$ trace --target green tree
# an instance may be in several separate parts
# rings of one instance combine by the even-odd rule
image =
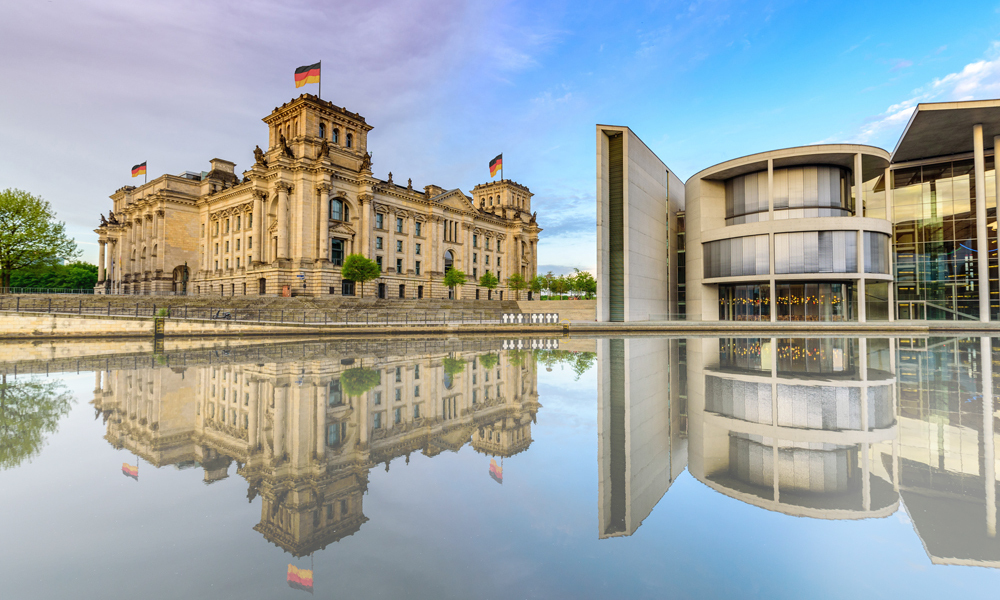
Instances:
[[[575,290],[584,293],[585,298],[589,298],[596,293],[597,287],[596,281],[592,274],[586,271],[580,271],[579,269],[575,269],[575,273],[573,277]]]
[[[33,378],[9,381],[5,373],[0,378],[0,470],[12,468],[37,455],[44,445],[45,435],[56,432],[59,420],[69,413],[72,402],[72,394],[58,381],[49,381]]]
[[[74,262],[66,265],[46,265],[20,269],[12,273],[10,286],[14,288],[39,288],[76,290],[93,289],[97,282],[98,276],[98,266],[82,262]]]
[[[546,281],[545,277],[540,275],[535,275],[529,282],[529,289],[535,294],[540,295],[542,290],[546,287]]]
[[[487,271],[479,278],[479,285],[486,288],[490,290],[494,290],[499,284],[498,278],[489,271]]]
[[[515,273],[507,278],[507,284],[509,288],[515,291],[516,296],[516,300],[520,300],[520,292],[528,287],[528,283],[520,273]]]
[[[552,295],[554,292],[554,286],[556,277],[552,271],[548,271],[544,276],[545,283],[544,288],[548,291],[548,295]]]
[[[445,273],[444,280],[444,284],[453,291],[455,287],[462,287],[466,282],[466,274],[462,271],[455,268],[451,268]]]
[[[349,396],[355,397],[360,396],[380,383],[380,375],[378,371],[363,367],[357,367],[347,370],[342,373],[340,380],[343,392]]]
[[[350,254],[344,261],[341,272],[343,278],[356,283],[361,283],[361,297],[364,298],[364,283],[381,277],[381,269],[377,262],[369,259],[360,254]]]
[[[77,257],[80,253],[74,240],[67,236],[64,223],[56,220],[55,215],[49,203],[43,199],[18,189],[6,189],[0,193],[0,287],[9,288],[13,271],[31,267],[57,264],[64,260]]]
[[[570,291],[570,286],[567,277],[563,275],[559,275],[558,277],[554,277],[552,281],[552,287],[550,288],[553,293],[561,297],[565,294]]]
[[[445,357],[443,361],[444,370],[447,375],[453,376],[464,371],[465,367],[465,362],[460,359],[449,357]]]
[[[498,364],[499,360],[499,354],[488,353],[486,354],[480,355],[479,360],[480,364],[487,370],[491,369]]]

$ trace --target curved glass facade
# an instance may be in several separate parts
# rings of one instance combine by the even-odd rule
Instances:
[[[773,170],[774,220],[783,219],[840,216],[851,216],[854,212],[853,208],[851,171],[840,167],[818,165],[812,166],[778,168]],[[768,220],[768,174],[766,170],[735,177],[726,181],[726,225],[735,225]]]
[[[770,373],[772,366],[772,356],[776,355],[778,375],[791,374],[851,375],[855,374],[859,351],[857,338],[779,338],[776,342],[776,353],[772,353],[770,338],[725,338],[720,340],[719,353],[719,365],[722,370],[759,372]]]
[[[768,236],[765,234],[720,240],[704,243],[704,278],[736,276],[766,275],[770,273],[770,263]]]
[[[778,233],[774,234],[775,253],[775,274],[830,273],[857,273],[857,231],[807,231],[805,232]]]
[[[843,282],[779,282],[775,283],[777,321],[847,321],[856,319],[857,298],[856,283],[847,281]],[[719,285],[719,319],[731,321],[770,321],[770,284],[758,283],[742,285]]]
[[[747,285],[726,285],[720,286],[719,294],[720,300],[720,308],[719,319],[737,321],[770,321],[770,289],[768,284],[749,284]]]

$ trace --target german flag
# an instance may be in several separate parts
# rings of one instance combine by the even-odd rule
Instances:
[[[294,79],[297,88],[312,83],[320,83],[320,78],[321,62],[312,65],[299,67],[295,71]]]
[[[494,480],[502,485],[502,481],[503,477],[502,472],[502,467],[498,466],[495,459],[491,459],[489,471],[490,475]]]
[[[132,177],[136,177],[142,175],[146,175],[146,162],[144,162],[136,165],[131,168]]]
[[[287,582],[290,588],[311,592],[313,592],[313,571],[309,570],[299,569],[289,563],[287,575]]]
[[[489,162],[491,177],[495,177],[498,170],[502,170],[502,153]]]
[[[138,466],[129,465],[128,463],[123,463],[122,468],[123,474],[137,481],[138,479]]]

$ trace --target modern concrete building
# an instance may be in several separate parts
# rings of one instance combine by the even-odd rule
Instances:
[[[391,171],[385,181],[373,176],[367,135],[374,128],[360,115],[306,93],[276,108],[263,120],[268,127],[267,150],[255,149],[255,163],[239,176],[232,161],[213,159],[209,171],[160,176],[138,187],[126,186],[112,194],[112,212],[98,226],[99,270],[95,293],[124,294],[170,293],[223,296],[244,295],[362,295],[384,298],[445,298],[453,294],[442,282],[445,271],[454,268],[462,269],[471,281],[455,293],[470,298],[502,297],[507,277],[518,274],[529,280],[536,275],[538,227],[531,205],[532,194],[527,187],[506,179],[476,185],[469,196],[457,188],[447,189],[433,184],[415,190],[412,180],[395,184]],[[355,252],[379,263],[384,276],[367,284],[365,295],[340,274],[344,259]],[[497,292],[477,286],[478,278],[489,271],[502,282]]]
[[[598,321],[634,321],[679,318],[700,321],[777,321],[1000,320],[994,147],[1000,146],[1000,100],[919,104],[893,152],[855,144],[829,144],[770,151],[730,160],[700,171],[681,185],[672,172],[628,127],[597,125]]]

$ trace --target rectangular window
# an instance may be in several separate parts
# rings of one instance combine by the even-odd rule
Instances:
[[[213,230],[213,235],[217,236],[219,232],[219,222],[215,220]]]
[[[421,365],[418,364],[414,365],[414,379],[419,381],[420,377],[420,366]]]
[[[331,254],[330,258],[331,262],[334,266],[342,266],[344,258],[344,244],[343,240],[333,239],[335,240],[331,240]]]
[[[477,282],[478,280],[478,270],[475,266],[473,269],[473,277]]]
[[[473,264],[478,263],[478,255],[479,254],[475,253],[473,255]]]
[[[403,232],[403,219],[401,218],[397,218],[396,221],[396,232],[401,233]]]
[[[490,264],[490,256],[488,255],[487,254],[484,258],[484,264],[487,266],[491,265]]]
[[[373,401],[373,405],[377,406],[382,404],[381,403],[382,398],[381,393],[381,391],[375,391],[374,394]]]
[[[394,411],[394,423],[396,424],[400,424],[401,422],[401,408],[396,408]]]
[[[214,261],[214,266],[215,270],[219,270],[219,261],[217,260]]]
[[[253,218],[252,214],[248,214],[247,217],[247,227],[250,228],[253,226]]]
[[[401,259],[397,259],[396,262],[396,272],[398,273],[402,273],[403,271],[403,260]]]
[[[403,244],[402,240],[397,240],[396,243],[396,251],[398,252],[402,252],[403,250]]]
[[[383,238],[377,235],[376,240],[376,249],[379,250],[383,249]]]
[[[416,255],[420,255],[421,253],[421,245],[420,243],[416,243],[415,246],[415,253]]]
[[[219,245],[220,244],[216,243],[214,245],[214,253],[217,255],[219,252]]]
[[[226,259],[225,260],[225,268],[228,269],[229,269],[229,265],[230,263],[228,258]]]
[[[415,273],[416,275],[420,275],[420,265],[421,265],[420,261],[416,261],[415,264]]]
[[[382,256],[377,256],[376,258],[376,262],[380,270],[380,272],[383,268]]]
[[[241,240],[238,238],[237,237],[236,242],[235,248],[238,252],[240,249],[240,245]]]
[[[236,226],[235,224],[236,231],[239,231],[241,228],[241,216],[237,216],[236,219]]]
[[[402,381],[402,372],[401,367],[396,367],[394,372],[395,378],[395,382],[399,383],[400,382]]]
[[[225,233],[229,233],[230,227],[230,219],[226,219],[225,224],[225,229],[224,231]]]
[[[478,234],[473,234],[473,247],[478,247]]]
[[[420,389],[419,385],[415,385],[414,388],[414,392],[413,396],[416,398],[419,397],[420,393]]]
[[[420,414],[419,405],[414,405],[413,410],[413,415],[414,419],[416,419],[420,418]]]
[[[235,262],[235,266],[238,270],[240,267],[240,258],[238,257],[236,257]]]
[[[395,391],[395,401],[399,403],[402,399],[402,395],[401,388],[396,388]]]
[[[375,217],[375,225],[376,229],[383,229],[383,223],[384,215],[380,213],[377,213]]]
[[[227,252],[228,253],[230,249],[230,245],[228,240],[226,241],[225,242],[225,252]]]
[[[490,249],[490,238],[486,238],[485,245],[485,249],[488,250]]]
[[[382,426],[382,413],[373,413],[373,425],[372,425],[374,429],[380,429]]]
[[[252,249],[252,237],[248,237],[247,240],[247,247],[248,249]]]
[[[421,236],[422,234],[422,223],[418,221],[416,222],[415,223],[415,235],[417,236]]]

